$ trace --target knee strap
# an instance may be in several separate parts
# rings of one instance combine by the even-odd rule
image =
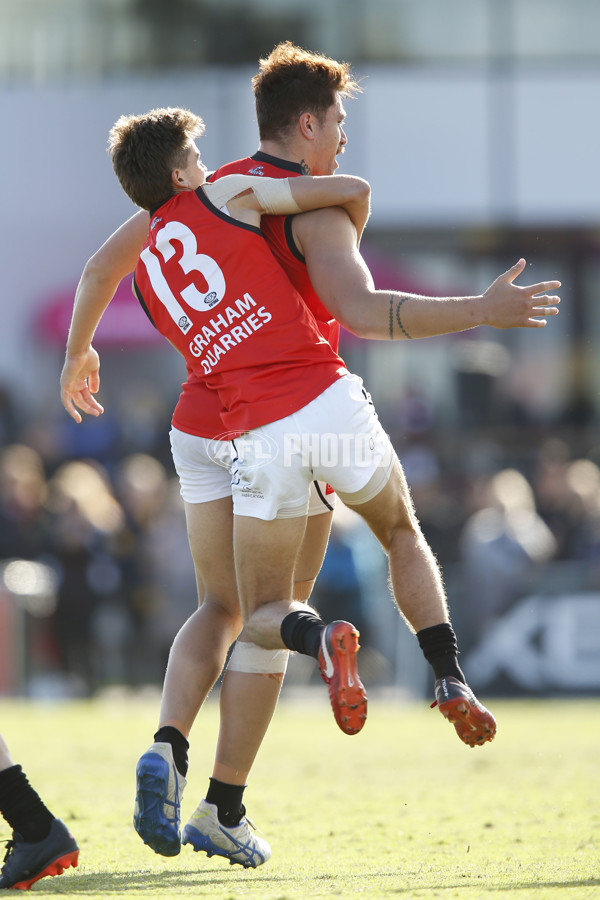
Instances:
[[[227,668],[231,671],[260,674],[284,674],[286,670],[289,656],[289,649],[277,650],[264,649],[252,642],[244,642],[236,641]]]

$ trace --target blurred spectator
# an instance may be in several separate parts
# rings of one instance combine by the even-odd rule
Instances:
[[[125,520],[123,510],[113,495],[106,472],[96,463],[78,461],[67,463],[60,467],[49,482],[49,508],[52,515],[52,546],[53,558],[59,577],[58,602],[55,617],[56,638],[62,667],[77,683],[77,692],[86,693],[98,681],[111,674],[105,670],[94,651],[94,625],[106,604],[119,611],[124,625],[114,635],[113,652],[124,656],[126,648],[117,636],[129,633],[128,611],[123,600],[121,571],[110,549],[110,542],[123,528]],[[123,676],[124,662],[119,673]]]
[[[150,680],[162,680],[172,640],[182,623],[196,608],[198,598],[194,570],[188,545],[184,511],[176,478],[169,479],[163,465],[149,454],[136,453],[122,460],[115,473],[115,486],[126,516],[126,527],[116,547],[126,579],[142,647],[140,665]]]
[[[0,559],[19,558],[34,560],[47,552],[49,547],[49,521],[45,506],[47,497],[47,488],[46,477],[41,456],[32,448],[22,444],[13,444],[4,448],[0,454]]]
[[[16,407],[12,396],[8,387],[0,384],[0,446],[5,446],[16,441],[18,428]]]
[[[179,492],[179,481],[175,476],[165,482],[166,495],[160,510],[149,525],[146,541],[148,553],[152,561],[151,574],[155,600],[152,617],[146,623],[146,643],[156,648],[156,663],[159,667],[160,677],[164,675],[169,652],[176,633],[198,606],[198,594],[195,572],[189,547],[183,502]]]
[[[568,482],[569,450],[565,443],[557,439],[546,441],[541,447],[532,480],[533,487],[537,500],[537,507],[540,514],[553,533],[557,546],[555,555],[557,559],[567,559],[573,542],[572,530],[576,523],[570,513],[574,497],[572,489]]]
[[[466,650],[474,645],[481,636],[490,622],[502,615],[523,592],[536,571],[556,554],[557,546],[551,531],[536,511],[533,491],[524,476],[514,469],[505,469],[489,479],[485,485],[481,509],[473,513],[466,523],[461,535],[461,546],[465,594],[464,603],[454,602],[453,616],[457,622],[457,631]]]
[[[596,589],[600,588],[600,469],[593,461],[586,459],[579,459],[570,463],[567,469],[566,480],[570,493],[568,516],[571,522],[569,547],[565,548],[568,559],[579,560],[586,564],[588,572],[585,586]]]
[[[426,539],[439,561],[443,571],[458,558],[458,547],[457,536],[464,522],[465,512],[451,480],[443,475],[440,462],[434,448],[423,443],[413,442],[400,452],[400,456],[420,524]]]

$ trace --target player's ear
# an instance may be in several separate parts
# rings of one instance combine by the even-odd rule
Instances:
[[[314,117],[311,113],[308,112],[301,114],[298,121],[301,134],[305,139],[313,141],[315,137],[314,122]]]
[[[173,185],[176,190],[181,190],[190,186],[185,175],[181,169],[173,169],[171,173],[171,181]]]

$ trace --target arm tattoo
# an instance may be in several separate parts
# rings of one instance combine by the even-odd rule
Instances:
[[[310,167],[303,158],[300,162],[300,165],[305,175],[311,175],[312,171]]]
[[[402,305],[409,297],[400,295],[396,305],[395,314],[396,321],[401,331],[407,339],[412,339],[412,336],[409,334],[402,321],[400,311]],[[390,339],[393,340],[393,312],[394,294],[390,294],[390,299],[389,321]]]

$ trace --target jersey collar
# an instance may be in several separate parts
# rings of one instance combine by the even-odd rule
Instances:
[[[250,157],[253,161],[260,162],[272,165],[278,168],[284,169],[304,176],[305,173],[300,164],[289,161],[267,154],[262,151],[258,151]]]

